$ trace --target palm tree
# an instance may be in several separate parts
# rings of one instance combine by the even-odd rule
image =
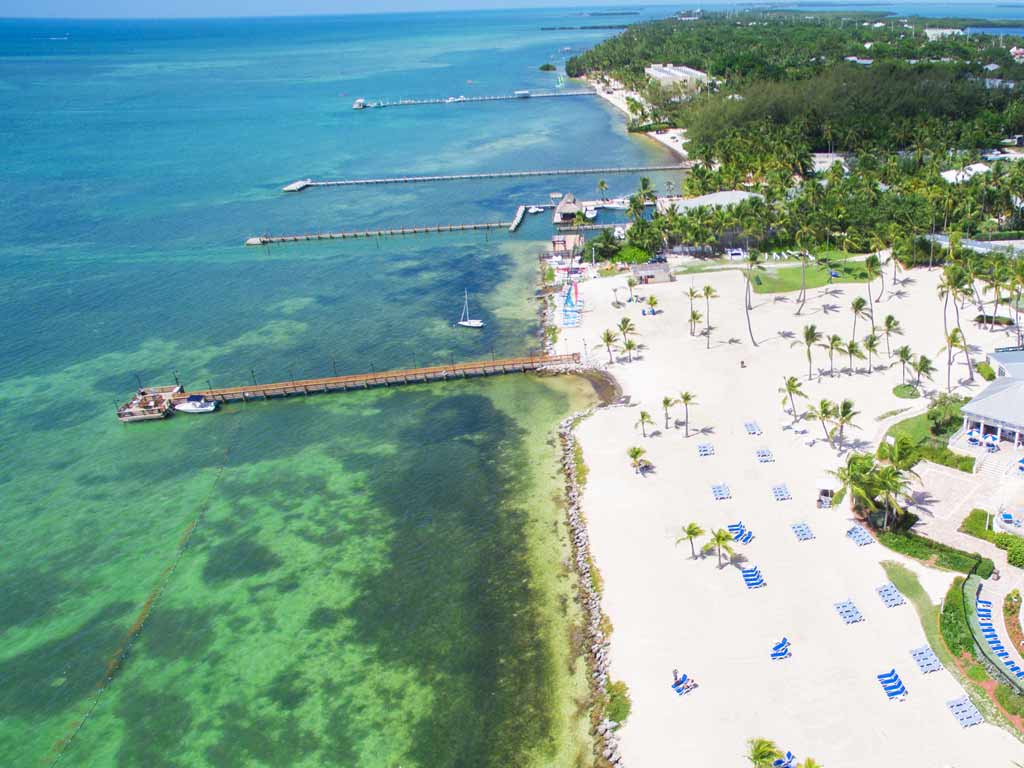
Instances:
[[[881,276],[883,279],[883,290],[884,288],[884,279],[882,267],[878,256],[872,253],[864,262],[863,267],[867,276],[867,294],[869,302],[869,313],[872,325],[872,333],[875,327],[873,309],[874,301],[871,287],[875,279]]]
[[[777,391],[783,394],[782,404],[783,408],[788,400],[791,406],[794,422],[797,418],[797,410],[795,404],[795,396],[807,399],[807,395],[803,392],[801,383],[798,378],[794,376],[784,378],[784,386]]]
[[[647,298],[647,304],[651,311],[656,315],[658,302],[657,297],[652,295]]]
[[[916,451],[913,443],[905,436],[899,436],[892,442],[885,440],[880,444],[877,453],[879,459],[909,474],[917,475],[912,468],[920,460],[920,456]]]
[[[641,447],[635,446],[627,449],[627,454],[631,461],[631,465],[636,473],[640,475],[641,469],[644,465],[643,457],[646,453],[646,450]]]
[[[877,502],[881,504],[885,512],[884,527],[888,528],[890,512],[894,513],[897,520],[905,515],[906,511],[902,505],[902,500],[909,494],[909,483],[906,479],[903,472],[893,465],[886,465],[877,470],[872,477],[875,492],[874,497]]]
[[[645,202],[639,195],[634,195],[629,198],[627,211],[627,215],[630,220],[635,223],[645,218]]]
[[[841,337],[837,334],[834,334],[829,337],[827,343],[820,345],[828,351],[830,366],[830,376],[834,376],[834,352],[843,352],[845,348],[845,344]]]
[[[676,545],[685,540],[690,542],[691,548],[692,558],[696,560],[696,555],[694,543],[695,539],[705,535],[704,529],[697,522],[690,522],[683,530],[683,535],[676,539]]]
[[[964,349],[963,338],[958,328],[953,328],[947,335],[945,339],[945,350],[947,354],[947,392],[951,391],[951,370],[954,354],[954,350]]]
[[[890,358],[892,356],[891,345],[891,337],[904,334],[900,323],[891,313],[884,318],[882,328],[882,332],[885,338],[887,347],[887,353]]]
[[[669,430],[669,419],[670,417],[669,412],[672,407],[678,404],[677,400],[669,396],[664,396],[662,402],[665,418],[665,429]]]
[[[775,743],[771,740],[760,738],[748,739],[748,752],[746,756],[754,768],[770,768],[773,762],[781,758],[782,753]]]
[[[587,224],[587,220],[585,215],[583,211],[578,211],[573,215],[572,225],[575,229],[580,230],[583,226]]]
[[[645,202],[654,202],[657,198],[656,191],[649,177],[641,177],[637,193],[638,197]]]
[[[864,354],[858,342],[854,339],[850,339],[844,346],[843,351],[849,356],[850,372],[851,377],[854,373],[854,366],[853,361],[855,357],[858,359],[864,359]]]
[[[812,351],[813,347],[819,344],[822,338],[822,334],[817,329],[815,325],[811,324],[804,327],[802,333],[802,339],[791,343],[791,346],[797,346],[803,344],[806,348],[806,352],[808,363],[808,377],[809,381],[813,377],[812,370]]]
[[[604,179],[598,180],[597,188],[602,199],[606,199],[606,193],[608,189],[608,184]]]
[[[821,423],[823,430],[830,447],[835,447],[832,438],[832,434],[828,427],[828,423],[834,416],[836,409],[836,404],[827,399],[821,399],[817,405],[811,405],[808,410],[808,416],[813,419],[817,419]]]
[[[635,426],[641,427],[642,434],[646,439],[646,426],[655,424],[649,412],[642,410],[640,412],[639,419]]]
[[[629,291],[630,302],[634,300],[633,289],[638,285],[638,281],[633,277],[631,276],[627,278],[627,287]]]
[[[848,427],[858,428],[852,421],[860,413],[854,409],[854,402],[849,399],[844,399],[835,410],[833,416],[835,425],[838,429],[838,441],[842,445],[845,428]]]
[[[833,497],[833,505],[839,505],[848,493],[851,503],[851,507],[855,508],[859,505],[869,511],[876,509],[871,481],[871,477],[875,470],[874,465],[874,459],[868,455],[852,453],[847,458],[846,464],[829,472],[839,481],[840,487]]]
[[[724,529],[718,529],[711,532],[708,539],[701,551],[717,550],[718,559],[720,569],[722,566],[722,552],[724,551],[731,556],[734,551],[732,547],[733,535],[728,531]]]
[[[631,334],[637,333],[636,332],[635,326],[628,317],[621,318],[617,328],[624,340]]]
[[[906,345],[903,345],[895,350],[895,355],[902,368],[901,383],[906,384],[906,371],[907,365],[912,365],[914,359],[914,355],[910,347]]]
[[[710,348],[710,300],[719,297],[713,286],[709,285],[704,285],[702,294],[705,299],[706,307],[705,317],[707,341],[707,348]]]
[[[932,380],[932,375],[936,370],[931,360],[925,356],[920,355],[911,363],[911,367],[917,375],[917,386],[920,388],[922,377]]]
[[[866,318],[867,314],[865,311],[867,304],[866,300],[862,297],[856,297],[851,303],[851,310],[853,314],[853,327],[852,338],[856,338],[856,332],[857,320],[860,318]]]
[[[703,318],[703,315],[698,310],[692,309],[690,313],[689,321],[690,325],[690,335],[694,337],[696,328]]]
[[[747,325],[751,341],[754,347],[758,346],[753,334],[750,316],[750,311],[752,308],[752,297],[753,273],[756,271],[764,271],[763,265],[759,262],[757,253],[752,251],[748,255],[745,271],[745,308]]]
[[[637,343],[632,339],[626,338],[623,342],[621,349],[628,354],[628,362],[632,362],[632,353],[638,349]]]
[[[694,300],[700,297],[702,293],[698,292],[692,285],[688,288],[687,296],[689,300],[691,315],[694,310]]]
[[[869,365],[868,366],[868,372],[869,374],[873,372],[873,357],[878,351],[880,343],[879,337],[874,332],[864,338],[863,343],[863,348],[867,355]]]
[[[684,405],[684,414],[685,436],[689,438],[689,409],[690,405],[697,405],[697,400],[696,395],[688,391],[681,392],[678,403]]]
[[[607,349],[609,357],[609,364],[613,364],[612,346],[618,341],[618,336],[614,330],[608,329],[602,333],[601,339],[601,343],[605,345]]]

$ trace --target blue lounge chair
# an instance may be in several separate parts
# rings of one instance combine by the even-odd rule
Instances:
[[[780,650],[789,646],[789,642],[788,638],[784,637],[781,641],[773,646],[772,650],[776,651]]]
[[[742,536],[737,539],[740,543],[744,544],[748,544],[753,540],[754,536],[752,532],[748,530]]]
[[[979,596],[976,600],[976,605],[982,605],[991,606],[992,602],[987,600],[981,599]]]

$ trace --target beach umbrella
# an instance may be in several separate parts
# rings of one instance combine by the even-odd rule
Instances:
[[[984,437],[984,441],[989,443],[993,443],[993,444],[998,442],[997,436],[993,434],[989,434]]]
[[[967,436],[975,438],[979,437],[980,433],[977,429],[972,429],[967,432]]]

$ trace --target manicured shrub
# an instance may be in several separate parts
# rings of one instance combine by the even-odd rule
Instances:
[[[1007,550],[1007,555],[1009,564],[1017,567],[1024,568],[1024,538],[1014,537],[1018,540],[1011,544]]]
[[[625,245],[616,256],[616,260],[627,263],[646,263],[650,261],[651,255],[650,253],[633,245]]]
[[[957,577],[953,582],[945,598],[940,619],[940,630],[947,645],[954,656],[959,657],[965,653],[973,654],[974,643],[964,615],[964,605],[962,591],[963,577]]]
[[[982,361],[975,366],[978,373],[985,381],[993,381],[996,377],[995,371],[993,369],[986,361]]]
[[[1007,685],[999,684],[995,691],[995,697],[999,704],[1010,714],[1019,717],[1024,715],[1024,696],[1017,693]]]
[[[997,547],[1003,550],[1009,550],[1014,543],[1022,540],[1021,538],[1013,534],[1004,532],[994,534],[993,540]]]
[[[984,510],[980,509],[975,509],[970,512],[961,525],[959,529],[960,531],[984,540],[992,541],[996,541],[998,547],[998,535],[986,527],[988,517],[988,513]]]
[[[896,397],[904,399],[914,399],[920,397],[920,392],[917,387],[911,384],[901,384],[893,388],[893,393]]]
[[[878,535],[879,541],[889,548],[918,560],[927,561],[935,556],[935,566],[968,574],[979,560],[977,573],[982,578],[989,579],[994,569],[994,562],[976,553],[967,553],[916,534],[890,531],[885,531]]]

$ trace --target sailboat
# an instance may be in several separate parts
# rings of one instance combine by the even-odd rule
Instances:
[[[485,324],[482,320],[476,319],[471,319],[469,314],[468,297],[468,291],[464,291],[464,305],[460,319],[456,325],[469,328],[482,328]]]

